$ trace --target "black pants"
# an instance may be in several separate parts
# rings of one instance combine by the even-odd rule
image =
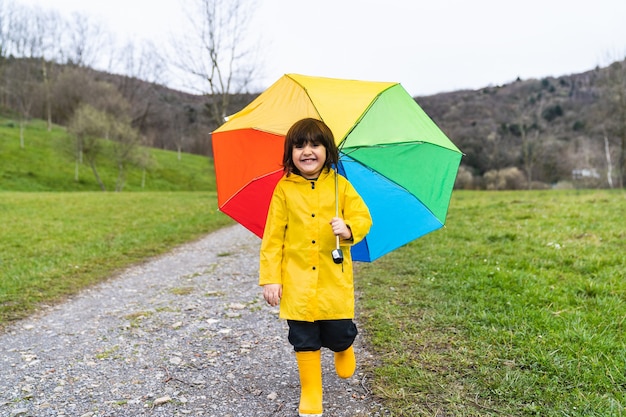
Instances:
[[[327,348],[335,352],[340,352],[349,348],[353,343],[358,333],[355,323],[350,319],[342,319],[338,320],[323,320],[311,322],[288,320],[289,331],[288,340],[294,347],[294,351],[315,351],[323,347]]]

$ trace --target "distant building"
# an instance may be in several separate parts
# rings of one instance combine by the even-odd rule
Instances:
[[[572,176],[573,180],[594,179],[599,179],[600,175],[595,168],[585,168],[583,169],[576,169],[572,170]]]

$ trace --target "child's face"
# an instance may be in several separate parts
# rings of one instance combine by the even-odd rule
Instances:
[[[324,145],[308,142],[300,146],[297,145],[293,147],[292,154],[292,159],[295,166],[303,177],[309,179],[313,179],[317,178],[324,167],[326,160],[326,149]]]

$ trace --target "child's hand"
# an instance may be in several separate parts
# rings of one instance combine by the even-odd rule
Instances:
[[[333,217],[330,223],[334,234],[345,240],[348,240],[352,238],[352,233],[350,229],[346,224],[342,218],[338,217]]]
[[[263,296],[267,303],[273,307],[278,305],[282,296],[282,284],[267,284],[263,286]]]

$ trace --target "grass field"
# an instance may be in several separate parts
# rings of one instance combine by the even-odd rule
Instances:
[[[446,228],[419,239],[371,264],[360,264],[357,282],[362,295],[359,304],[370,342],[379,355],[380,365],[374,369],[376,393],[384,398],[398,416],[618,416],[626,415],[626,200],[624,191],[574,191],[532,192],[454,192]]]
[[[78,181],[75,180],[75,160],[72,152],[73,140],[62,126],[53,126],[52,131],[48,132],[46,123],[40,120],[33,120],[27,124],[24,136],[24,147],[20,147],[19,126],[15,121],[0,116],[0,191],[101,191],[89,165],[85,162],[78,167]],[[124,191],[215,191],[215,179],[212,159],[198,155],[182,154],[180,161],[176,152],[140,147],[136,151],[142,154],[147,163],[146,172],[136,167],[128,167]],[[111,159],[104,156],[111,147],[109,142],[103,141],[103,156],[97,160],[98,171],[108,191],[114,191],[117,175],[117,167]]]
[[[399,416],[618,416],[626,414],[626,339],[624,335],[626,316],[626,228],[623,222],[626,204],[624,191],[574,191],[454,192],[447,227],[418,240],[370,264],[357,264],[359,319],[366,342],[378,355],[379,363],[371,369],[375,393]],[[0,243],[0,319],[5,322],[30,313],[40,303],[51,303],[109,276],[116,270],[232,222],[215,210],[215,193],[7,193],[0,194],[0,222],[3,238]]]
[[[111,276],[123,267],[164,252],[179,244],[192,240],[227,224],[231,224],[231,220],[217,211],[215,192],[163,192],[117,193],[88,192],[74,193],[28,193],[2,192],[0,196],[0,305],[0,327],[10,321],[33,312],[39,304],[56,302],[88,286]]]
[[[358,306],[362,335],[377,354],[378,363],[370,369],[375,393],[398,416],[626,416],[626,193],[622,191],[557,191],[501,192],[454,192],[446,228],[430,234],[370,264],[357,264],[356,281],[360,296]],[[79,183],[73,180],[74,163],[59,152],[58,142],[68,140],[62,127],[48,133],[40,120],[29,125],[25,149],[19,148],[18,128],[0,119],[0,246],[0,326],[31,313],[40,305],[57,302],[87,286],[110,277],[123,268],[233,222],[216,210],[215,181],[210,159],[186,154],[180,162],[174,152],[151,150],[154,160],[145,189],[140,186],[140,171],[130,172],[126,189],[143,192],[102,193],[84,166]],[[103,163],[102,174],[108,184],[114,183],[115,171]]]

